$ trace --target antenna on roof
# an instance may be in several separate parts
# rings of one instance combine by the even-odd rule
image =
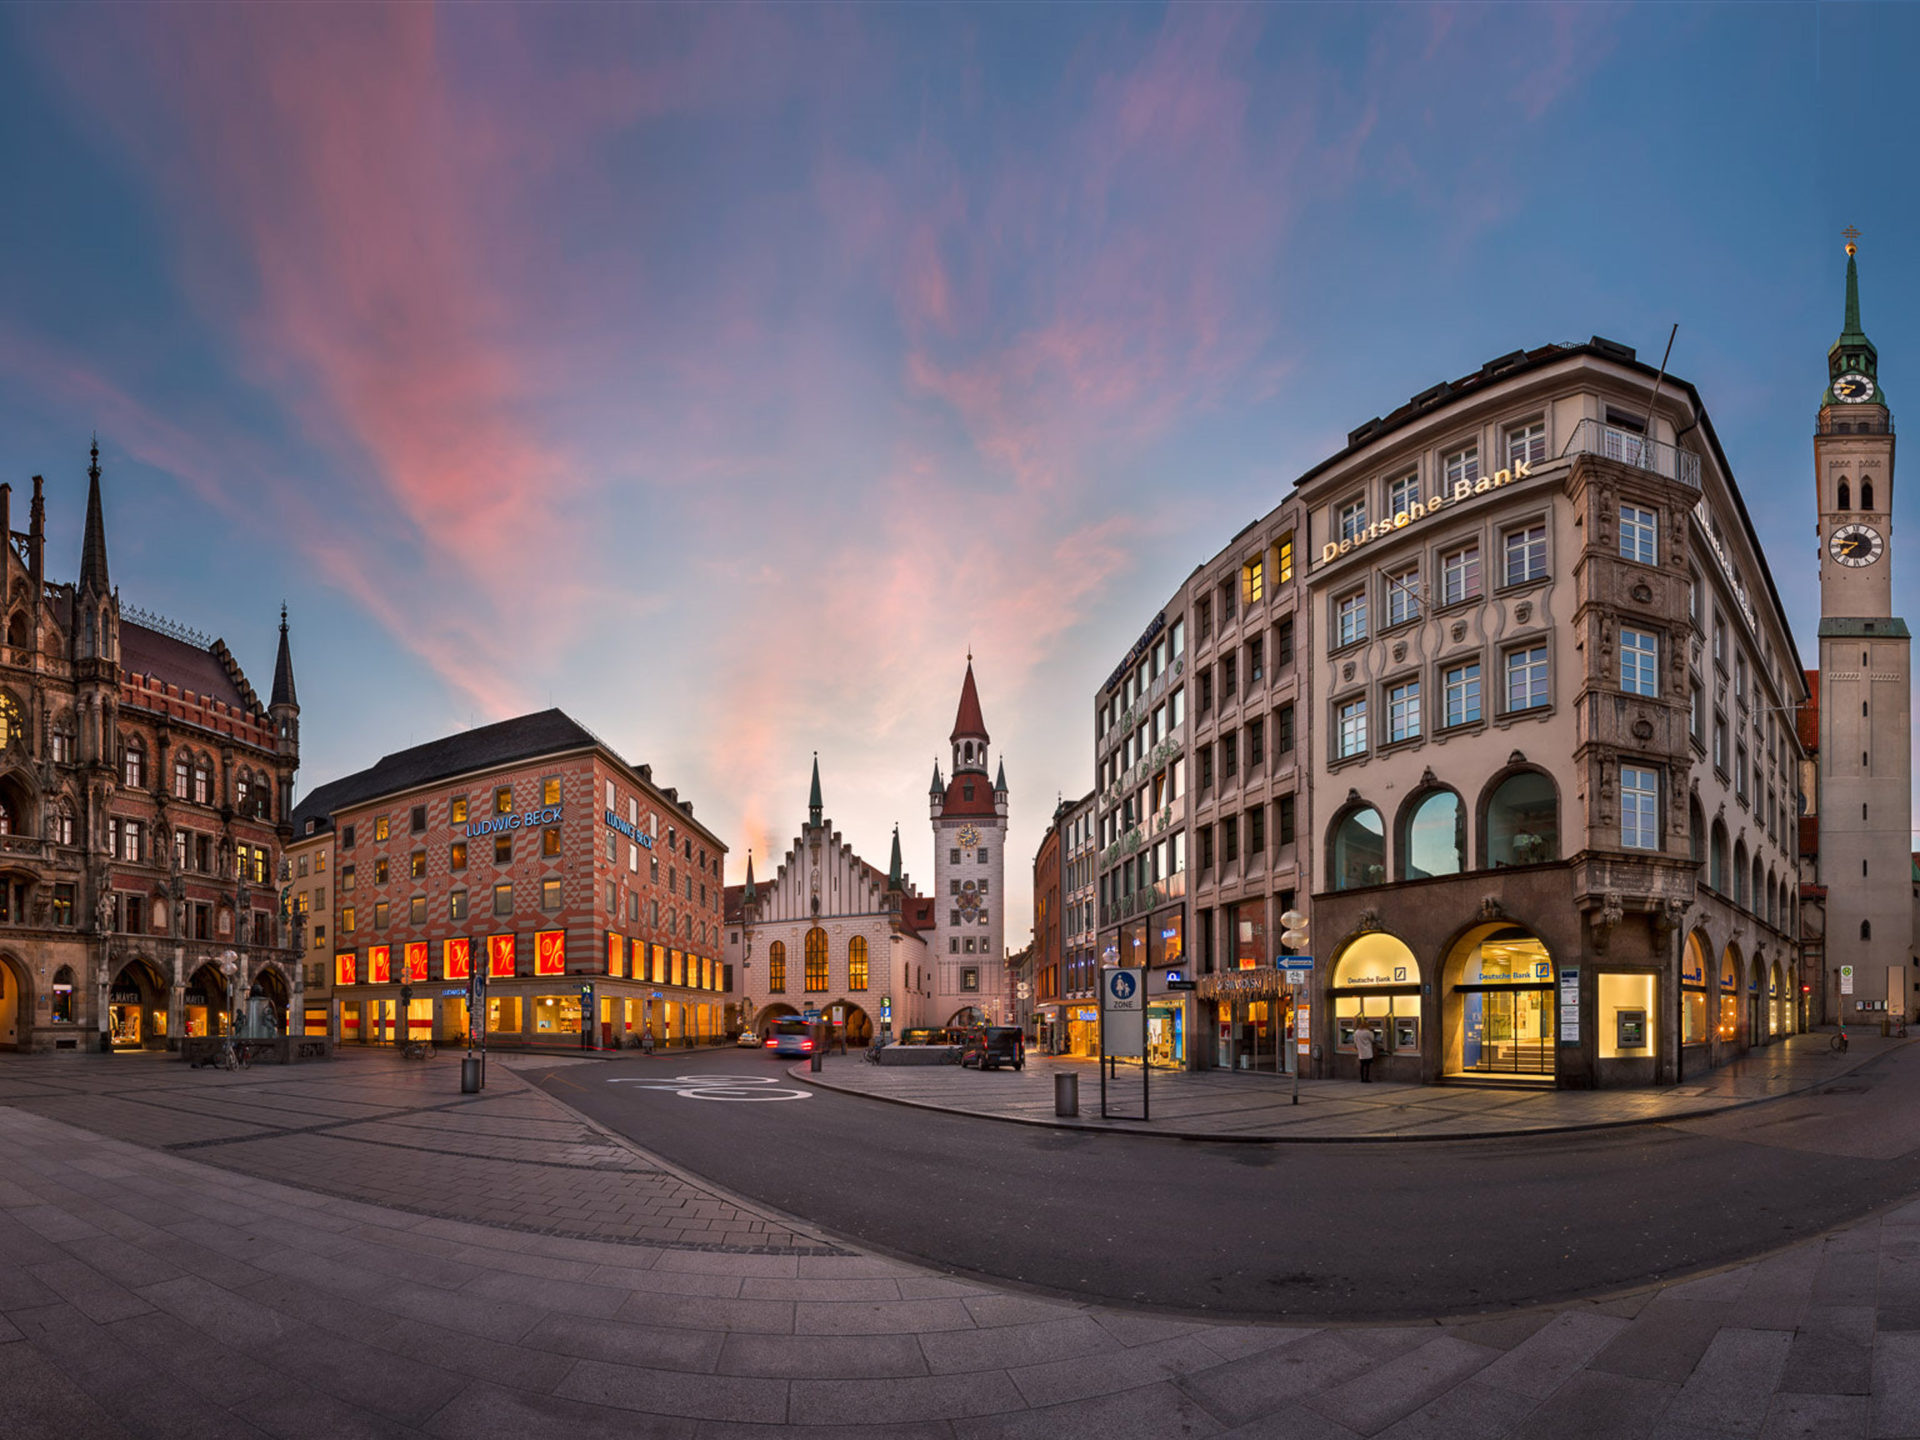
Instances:
[[[1654,441],[1653,418],[1654,406],[1660,391],[1677,332],[1677,321],[1672,327],[1666,349],[1648,404],[1644,433],[1646,442],[1650,444]],[[1643,455],[1642,463],[1651,467],[1652,455]]]

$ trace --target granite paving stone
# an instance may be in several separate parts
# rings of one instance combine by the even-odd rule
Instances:
[[[1049,1298],[940,1274],[794,1229],[667,1171],[500,1067],[500,1087],[471,1104],[431,1092],[419,1071],[370,1055],[240,1088],[167,1064],[82,1063],[50,1069],[0,1056],[0,1257],[0,1434],[41,1435],[597,1437],[858,1437],[862,1440],[1202,1436],[1281,1437],[1530,1437],[1662,1440],[1920,1433],[1919,1202],[1737,1267],[1584,1304],[1437,1323],[1319,1327],[1223,1322]],[[1533,1097],[1416,1094],[1403,1107],[1442,1123],[1504,1124]],[[1184,1113],[1232,1120],[1233,1094],[1198,1095]],[[1325,1124],[1369,1114],[1370,1098],[1320,1106]],[[485,1198],[446,1205],[448,1184]],[[145,1134],[116,1133],[137,1112]]]

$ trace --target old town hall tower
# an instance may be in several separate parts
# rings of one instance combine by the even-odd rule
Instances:
[[[1861,327],[1855,244],[1848,241],[1844,328],[1828,355],[1830,382],[1819,408],[1815,450],[1822,610],[1819,631],[1820,724],[1818,813],[1820,880],[1827,887],[1825,1000],[1827,1013],[1845,1023],[1870,1008],[1911,1009],[1903,1002],[1912,929],[1910,755],[1910,639],[1907,625],[1893,614],[1891,578],[1895,440],[1888,398],[1877,372],[1877,352]],[[1842,987],[1842,966],[1851,966],[1850,987]]]
[[[1006,994],[1004,958],[1005,854],[1008,820],[1008,792],[1003,763],[989,782],[989,741],[969,655],[956,718],[950,738],[952,779],[943,783],[937,762],[929,795],[934,844],[935,1024],[967,1023],[984,1017],[1004,1023],[1011,1020],[1010,997]]]

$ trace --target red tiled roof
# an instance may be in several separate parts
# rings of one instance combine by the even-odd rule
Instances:
[[[723,915],[724,923],[731,925],[742,923],[743,911],[744,884],[725,886],[723,893]]]
[[[1819,745],[1820,675],[1818,670],[1805,670],[1804,675],[1810,699],[1798,707],[1796,713],[1796,727],[1799,742],[1804,752],[1809,755],[1817,753]]]
[[[935,925],[934,902],[933,897],[904,896],[901,916],[903,929],[915,934],[933,929]]]
[[[211,650],[197,647],[123,618],[120,633],[120,667],[132,676],[150,675],[160,681],[252,713],[258,702],[243,694],[226,665]]]
[[[969,817],[996,818],[993,786],[981,772],[963,772],[956,775],[949,784],[943,802],[942,817]],[[971,788],[975,798],[966,799],[966,788]]]
[[[970,659],[969,657],[956,719],[950,740],[966,737],[988,738],[978,696]]]

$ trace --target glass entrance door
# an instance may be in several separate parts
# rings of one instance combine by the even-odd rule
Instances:
[[[1554,1073],[1554,1026],[1553,991],[1548,987],[1499,987],[1469,993],[1463,996],[1465,1014],[1464,1069],[1472,1073],[1548,1075]]]

